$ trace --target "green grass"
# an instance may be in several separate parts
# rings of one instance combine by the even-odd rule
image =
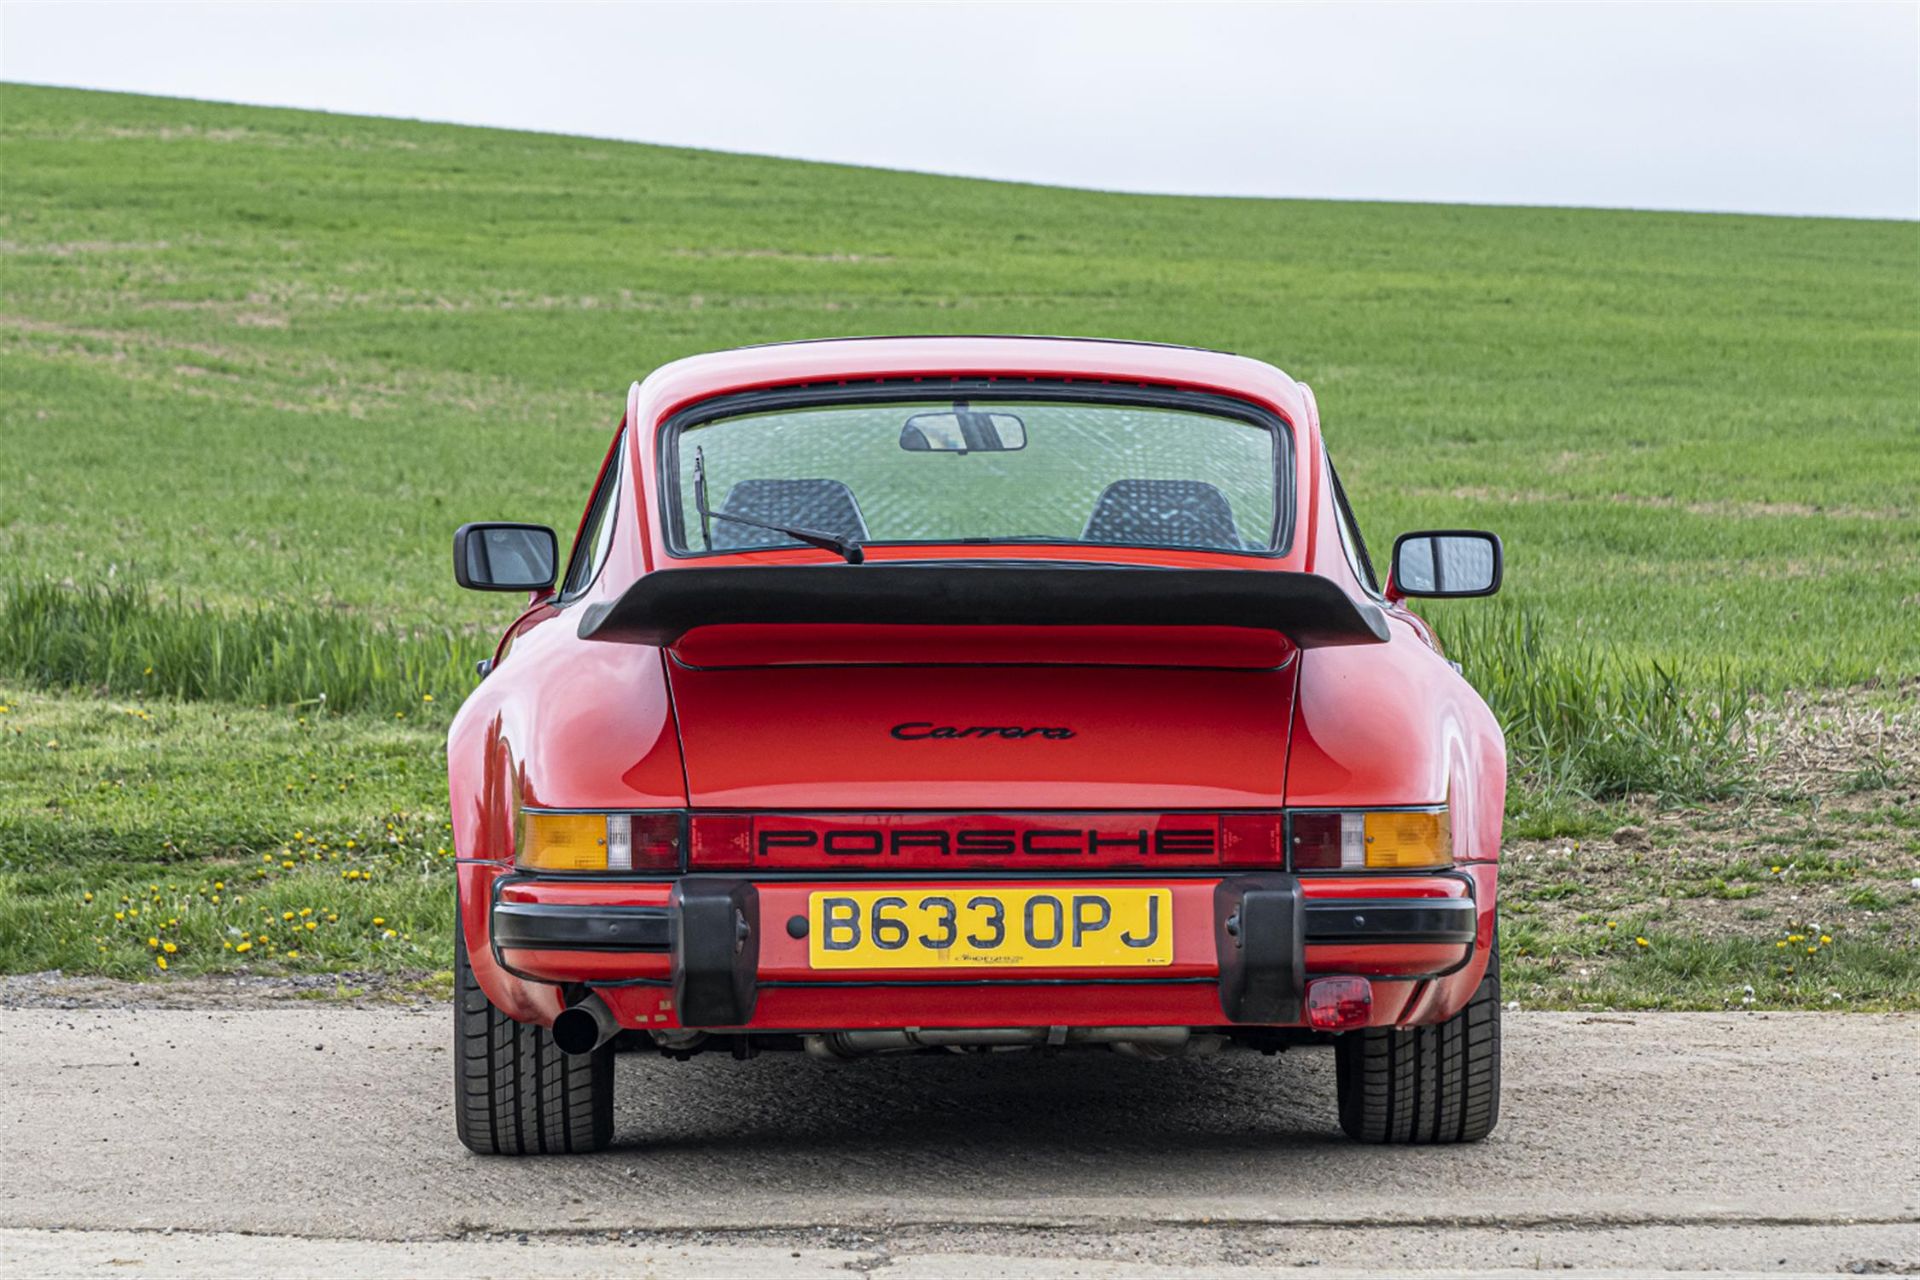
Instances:
[[[380,868],[372,889],[330,871],[345,839],[427,841],[445,806],[435,724],[465,692],[512,606],[453,588],[448,534],[466,518],[528,518],[572,529],[631,380],[682,354],[774,339],[884,332],[1067,332],[1197,343],[1268,359],[1315,386],[1335,454],[1377,557],[1407,527],[1491,526],[1509,549],[1504,597],[1430,609],[1449,648],[1510,728],[1516,838],[1595,836],[1616,825],[1631,792],[1706,799],[1746,785],[1751,701],[1791,688],[1895,680],[1920,669],[1920,230],[1914,224],[1597,211],[1138,197],[979,182],[597,141],[6,85],[0,95],[0,671],[15,709],[0,718],[0,968],[150,969],[149,933],[104,927],[94,904],[158,884],[170,917],[208,930],[169,969],[264,963],[210,947],[249,910],[322,909],[352,924],[289,963],[347,968],[444,964],[444,874],[436,863]],[[1858,768],[1844,787],[1898,814],[1908,776],[1887,761]],[[269,871],[241,908],[208,903],[209,867]],[[295,831],[327,833],[323,861],[266,862]],[[373,914],[402,923],[418,954],[363,938]]]
[[[109,695],[270,704],[323,711],[404,710],[437,697],[456,703],[472,685],[475,672],[467,654],[486,642],[434,624],[400,629],[355,613],[281,604],[221,610],[157,599],[143,585],[92,583],[72,588],[41,581],[0,587],[0,669],[44,686],[89,688]]]
[[[223,703],[101,699],[0,687],[0,973],[49,969],[127,977],[156,972],[163,954],[173,975],[246,967],[256,971],[375,970],[410,972],[449,965],[453,869],[445,808],[444,714],[429,706],[388,716],[311,715]]]

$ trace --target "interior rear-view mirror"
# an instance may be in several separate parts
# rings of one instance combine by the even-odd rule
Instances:
[[[953,410],[919,413],[907,418],[900,437],[900,448],[909,451],[965,453],[977,451],[1014,451],[1026,447],[1026,433],[1023,420],[1014,414],[978,410],[957,404]]]
[[[1390,582],[1397,595],[1411,597],[1448,598],[1487,596],[1499,590],[1503,572],[1503,549],[1499,538],[1490,532],[1466,530],[1417,531],[1401,535],[1394,543]]]
[[[483,522],[461,525],[454,536],[454,564],[456,580],[461,587],[477,590],[526,592],[547,590],[555,583],[557,560],[557,538],[554,531],[546,526],[500,522]]]

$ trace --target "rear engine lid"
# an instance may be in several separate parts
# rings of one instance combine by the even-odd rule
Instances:
[[[1276,666],[1221,667],[997,662],[695,666],[670,653],[667,666],[681,738],[690,802],[696,808],[893,812],[916,810],[1209,810],[1277,807],[1281,804],[1297,665],[1289,655]]]

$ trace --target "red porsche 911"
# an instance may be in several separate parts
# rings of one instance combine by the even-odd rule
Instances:
[[[1502,547],[1491,533],[1447,530],[1403,534],[1381,586],[1327,452],[1311,390],[1263,362],[1218,352],[1141,343],[1024,337],[906,337],[791,343],[682,359],[633,386],[564,564],[553,531],[526,524],[469,523],[455,534],[455,578],[470,589],[531,593],[450,729],[449,774],[457,850],[456,1117],[461,1141],[485,1153],[590,1152],[612,1141],[616,1048],[687,1054],[792,1049],[835,1060],[889,1052],[1107,1051],[1153,1058],[1330,1044],[1342,1129],[1367,1143],[1473,1142],[1495,1126],[1501,1080],[1494,905],[1506,775],[1501,730],[1406,598],[1490,595],[1501,585]]]

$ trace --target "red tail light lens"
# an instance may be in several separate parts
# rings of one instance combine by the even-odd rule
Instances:
[[[1284,867],[1286,863],[1285,830],[1285,816],[1279,813],[1253,814],[1226,813],[1220,817],[1219,839],[1220,861],[1223,866],[1240,867]]]
[[[680,867],[684,815],[668,812],[624,814],[629,819],[631,856],[631,869],[651,871],[661,870],[674,871]],[[609,864],[613,864],[613,848],[610,840]],[[610,818],[610,835],[614,824]]]
[[[689,866],[695,869],[738,869],[752,865],[753,842],[753,818],[747,815],[697,815],[691,819]]]
[[[1343,1031],[1365,1026],[1371,1021],[1372,999],[1370,983],[1365,978],[1339,976],[1316,979],[1309,983],[1305,998],[1307,1021],[1313,1029],[1325,1031]]]
[[[1292,866],[1299,870],[1338,869],[1342,866],[1341,850],[1342,815],[1336,812],[1316,812],[1294,814],[1291,825]]]

